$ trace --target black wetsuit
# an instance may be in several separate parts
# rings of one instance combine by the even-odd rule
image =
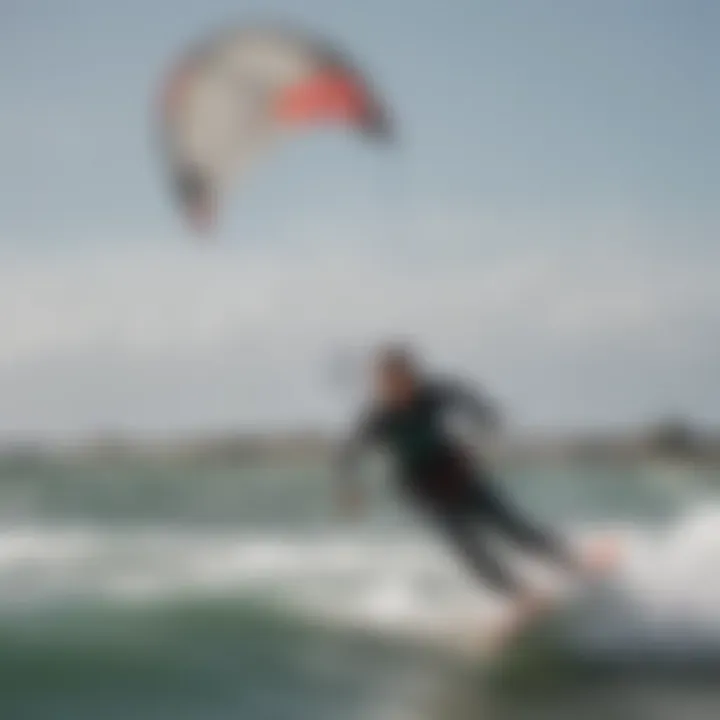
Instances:
[[[358,450],[366,444],[376,445],[388,451],[397,466],[397,475],[401,488],[446,535],[475,573],[501,593],[512,594],[520,589],[512,574],[488,547],[486,534],[488,530],[496,532],[526,549],[543,554],[564,565],[569,565],[571,561],[566,549],[549,533],[535,527],[501,496],[485,468],[470,459],[460,443],[447,430],[444,423],[448,411],[454,409],[467,410],[484,422],[493,421],[497,415],[489,403],[455,384],[444,382],[426,382],[419,386],[414,399],[401,409],[373,408],[364,415],[342,454],[343,475],[347,476]]]

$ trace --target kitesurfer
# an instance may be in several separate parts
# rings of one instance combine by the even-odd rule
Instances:
[[[402,494],[437,527],[479,580],[499,593],[516,599],[528,609],[536,604],[538,598],[528,590],[508,565],[501,560],[491,543],[496,537],[505,539],[523,550],[539,555],[570,571],[578,569],[578,561],[563,540],[528,519],[499,489],[484,462],[470,456],[463,444],[446,426],[448,411],[465,410],[485,425],[497,426],[500,420],[497,408],[491,401],[456,381],[433,378],[423,373],[412,352],[402,347],[390,347],[379,351],[372,368],[374,396],[341,452],[339,498],[344,508],[351,513],[359,510],[363,499],[355,472],[359,451],[369,444],[386,450],[394,462],[397,481]]]

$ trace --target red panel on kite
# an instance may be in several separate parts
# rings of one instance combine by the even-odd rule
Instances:
[[[348,121],[362,124],[366,118],[369,105],[366,92],[354,79],[338,73],[328,72],[286,89],[280,96],[276,109],[277,118],[288,124],[305,124],[321,121]]]

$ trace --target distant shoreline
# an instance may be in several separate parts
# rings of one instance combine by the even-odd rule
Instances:
[[[52,442],[36,440],[8,441],[0,445],[0,459],[29,459],[46,457],[103,458],[158,458],[188,462],[247,462],[268,460],[305,461],[330,459],[337,447],[338,439],[330,434],[318,431],[278,433],[214,433],[179,436],[160,439],[109,433],[74,442]],[[720,433],[698,431],[675,420],[633,430],[532,434],[508,436],[488,442],[479,442],[495,459],[518,462],[571,462],[602,463],[671,462],[720,466]]]

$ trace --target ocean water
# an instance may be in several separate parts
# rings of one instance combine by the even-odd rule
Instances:
[[[470,651],[506,609],[472,581],[442,543],[373,478],[369,517],[348,524],[332,513],[328,467],[215,463],[181,464],[159,459],[14,459],[0,460],[0,719],[5,720],[229,720],[459,720],[467,718],[589,718],[650,720],[683,717],[708,720],[720,717],[720,509],[716,499],[717,473],[681,468],[562,467],[506,468],[499,474],[518,502],[580,544],[611,533],[624,547],[622,564],[613,580],[586,588],[556,616],[491,663]],[[560,582],[545,568],[524,561],[518,568],[536,582]]]

